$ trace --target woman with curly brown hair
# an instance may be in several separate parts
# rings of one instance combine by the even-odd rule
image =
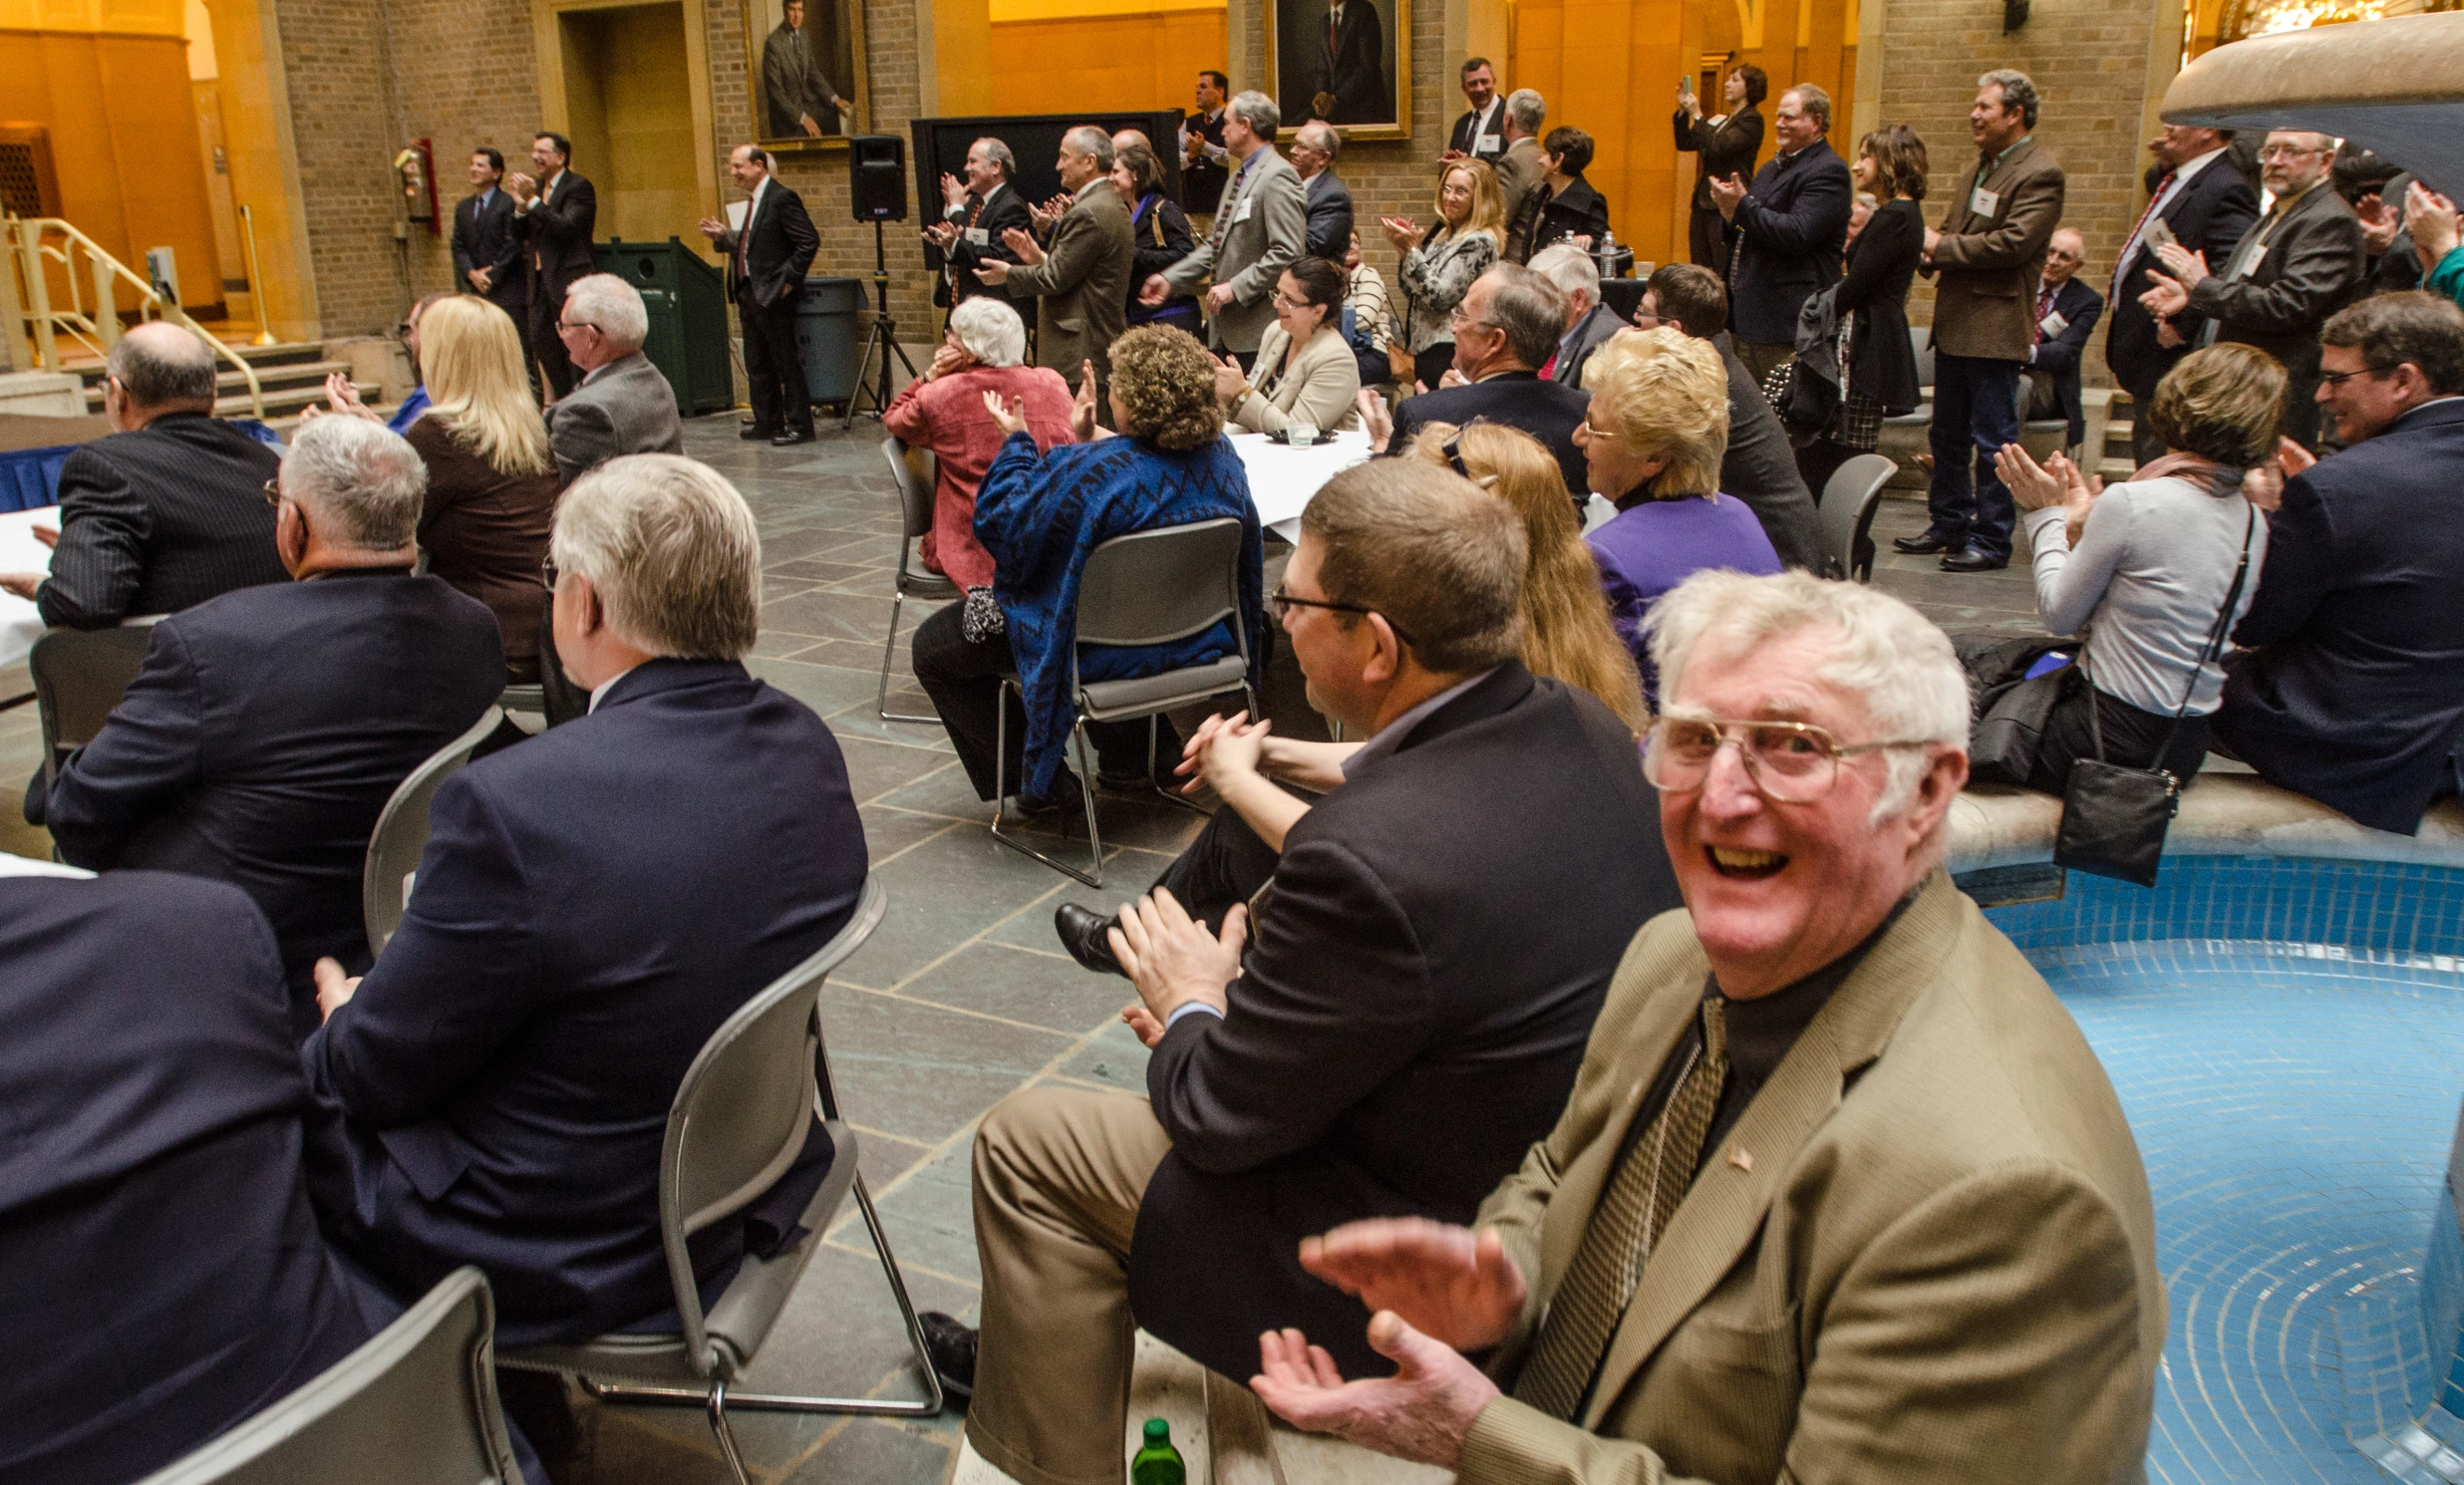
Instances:
[[[918,682],[934,704],[981,798],[995,798],[1004,673],[1016,670],[1026,703],[1010,702],[1008,775],[1030,813],[1076,801],[1081,783],[1065,765],[1064,750],[1077,720],[1071,675],[1084,681],[1132,679],[1239,653],[1230,623],[1151,649],[1078,645],[1074,629],[1078,582],[1087,555],[1105,540],[1135,532],[1231,516],[1244,524],[1240,608],[1256,686],[1263,666],[1262,535],[1241,460],[1224,438],[1211,361],[1196,340],[1176,328],[1134,327],[1113,343],[1109,407],[1117,437],[1094,426],[1094,379],[1086,378],[1074,412],[1078,443],[1039,453],[1019,406],[988,392],[986,408],[1006,439],[977,489],[975,535],[994,559],[993,604],[949,605],[918,628],[912,653]],[[1088,723],[1103,781],[1142,786],[1148,773],[1146,726]],[[1181,745],[1169,723],[1158,721],[1157,748],[1167,758]]]

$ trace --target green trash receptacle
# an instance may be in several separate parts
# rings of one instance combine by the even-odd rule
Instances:
[[[670,383],[682,415],[689,417],[726,411],[736,406],[723,275],[680,239],[673,236],[663,243],[616,240],[594,244],[599,269],[622,278],[641,292],[650,325],[643,351]]]
[[[856,394],[859,343],[858,320],[864,305],[862,280],[851,277],[807,276],[797,305],[796,343],[812,404],[843,406]]]

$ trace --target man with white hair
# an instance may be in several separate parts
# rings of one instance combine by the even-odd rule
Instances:
[[[502,645],[490,610],[437,577],[412,572],[427,469],[410,444],[371,421],[335,417],[304,424],[264,497],[276,507],[275,550],[294,582],[236,589],[154,625],[143,669],[100,734],[63,766],[47,800],[46,821],[65,860],[94,869],[147,868],[228,880],[249,893],[272,924],[292,991],[295,1036],[316,1025],[310,969],[321,956],[364,967],[371,953],[363,929],[361,881],[367,844],[386,801],[405,775],[476,722],[503,687]]]
[[[1353,238],[1355,205],[1350,189],[1333,168],[1342,148],[1340,132],[1323,120],[1312,120],[1296,130],[1289,159],[1304,183],[1306,225],[1305,254],[1341,264]],[[1360,11],[1374,15],[1366,4]]]
[[[1135,249],[1130,208],[1109,179],[1114,159],[1113,139],[1099,127],[1088,125],[1068,130],[1060,146],[1056,168],[1071,201],[1041,245],[1030,230],[1014,228],[1004,234],[1004,244],[1019,262],[988,258],[973,270],[980,282],[1006,290],[1015,302],[1029,297],[1037,301],[1037,365],[1059,372],[1075,388],[1089,364],[1099,385],[1109,384],[1111,344],[1123,331]]]
[[[1544,192],[1546,169],[1539,135],[1546,118],[1544,96],[1532,89],[1518,89],[1506,97],[1504,110],[1506,149],[1495,160],[1497,181],[1502,197],[1507,234],[1500,257],[1507,262],[1526,263],[1532,250],[1529,231],[1536,220],[1528,210],[1535,195]]]
[[[1651,619],[1665,706],[1644,761],[1688,908],[1649,921],[1626,954],[1564,1116],[1466,1228],[1394,1219],[1356,1223],[1302,1244],[1301,1264],[1375,1310],[1368,1338],[1398,1372],[1347,1382],[1299,1330],[1266,1333],[1255,1389],[1286,1420],[1484,1482],[1659,1480],[2123,1481],[2140,1476],[2168,1309],[2154,1262],[2152,1201],[2130,1129],[2098,1060],[2039,975],[1944,873],[1944,820],[1967,774],[1968,685],[1946,637],[1901,601],[1851,583],[1706,571],[1670,592]]]
[[[568,293],[555,329],[573,365],[584,373],[579,383],[545,412],[551,446],[561,477],[567,482],[608,459],[632,453],[682,451],[681,426],[674,389],[642,352],[648,329],[646,310],[638,290],[615,274],[597,273],[577,280]]]
[[[1150,276],[1140,288],[1140,302],[1158,308],[1174,293],[1192,291],[1200,281],[1212,279],[1204,297],[1211,345],[1220,353],[1230,351],[1246,373],[1255,358],[1261,334],[1276,318],[1271,296],[1283,270],[1301,256],[1306,242],[1305,193],[1295,169],[1272,148],[1281,123],[1278,108],[1263,92],[1246,91],[1232,97],[1223,120],[1225,148],[1238,163],[1224,192],[1207,240],[1165,272]]]
[[[1579,388],[1583,369],[1593,351],[1629,323],[1601,301],[1599,268],[1590,254],[1572,245],[1547,247],[1533,256],[1528,266],[1557,287],[1566,298],[1566,324],[1555,354],[1539,370],[1544,379]]]
[[[743,663],[758,637],[761,549],[750,508],[717,471],[680,457],[637,454],[601,466],[562,496],[550,551],[555,642],[565,670],[591,697],[590,715],[473,762],[445,781],[432,804],[433,833],[400,929],[362,982],[328,962],[316,966],[323,1023],[301,1052],[328,1136],[311,1142],[311,1183],[326,1234],[399,1298],[412,1298],[466,1262],[487,1273],[502,1345],[578,1340],[673,1314],[659,1225],[661,1136],[679,1082],[708,1038],[749,999],[825,945],[853,915],[866,873],[865,845],[839,746],[808,708],[749,675]],[[832,1155],[817,1123],[800,1160],[747,1211],[696,1234],[693,1254],[707,1294],[745,1258],[787,1242]],[[553,1429],[528,1430],[551,1453]]]
[[[941,256],[942,280],[936,284],[934,304],[946,308],[973,296],[987,295],[1012,303],[1013,297],[1005,287],[979,279],[974,271],[994,260],[1018,262],[1016,251],[1007,246],[1007,232],[1029,230],[1034,223],[1030,204],[1013,184],[1016,171],[1015,153],[1003,140],[988,136],[974,141],[965,154],[961,176],[945,172],[940,181],[945,201],[940,220],[922,229],[923,238]]]
[[[2206,316],[2195,333],[2198,346],[2224,341],[2255,345],[2277,358],[2288,370],[2284,433],[2313,451],[2319,443],[2320,333],[2326,320],[2352,300],[2361,285],[2366,263],[2358,218],[2330,181],[2337,141],[2322,134],[2281,130],[2270,133],[2260,152],[2260,170],[2271,204],[2222,263],[2173,243],[2154,248],[2164,268],[2150,270],[2150,287],[2139,302],[2167,325],[2159,331],[2159,345],[2181,344],[2179,331],[2166,335],[2172,316]]]

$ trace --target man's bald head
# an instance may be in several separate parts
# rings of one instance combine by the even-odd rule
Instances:
[[[178,325],[157,321],[136,325],[125,332],[109,353],[106,367],[120,407],[113,415],[116,428],[126,422],[125,431],[139,428],[167,413],[211,412],[216,397],[216,368],[212,352],[200,338]]]

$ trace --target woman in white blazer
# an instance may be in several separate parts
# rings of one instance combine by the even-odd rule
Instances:
[[[1277,322],[1264,330],[1251,372],[1245,376],[1229,358],[1218,366],[1215,384],[1228,421],[1249,432],[1276,433],[1304,421],[1327,433],[1361,426],[1357,403],[1361,384],[1357,361],[1341,332],[1340,317],[1347,285],[1342,269],[1323,259],[1304,257],[1283,272],[1272,299]]]

